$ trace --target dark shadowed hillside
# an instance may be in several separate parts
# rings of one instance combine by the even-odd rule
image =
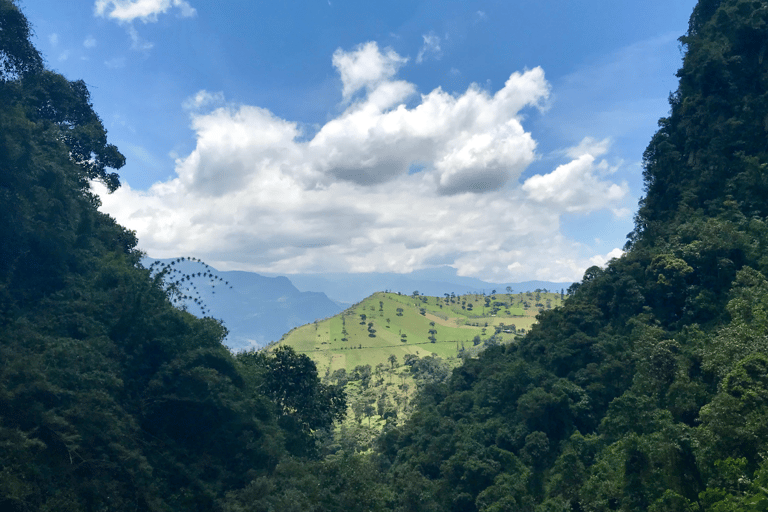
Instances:
[[[222,510],[227,493],[273,473],[280,463],[316,458],[315,437],[341,418],[346,408],[343,391],[320,383],[312,361],[287,349],[272,355],[242,354],[236,359],[222,343],[226,330],[213,318],[197,318],[172,306],[175,286],[142,266],[135,235],[98,210],[99,200],[90,190],[91,180],[101,181],[112,191],[121,185],[115,172],[125,161],[118,149],[109,143],[102,122],[93,110],[86,85],[47,70],[31,42],[29,24],[13,1],[0,0],[0,510],[12,512],[80,510],[201,511]]]

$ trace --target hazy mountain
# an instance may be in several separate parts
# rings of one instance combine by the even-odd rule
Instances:
[[[560,283],[541,281],[530,281],[519,283],[491,283],[470,277],[458,276],[455,268],[446,266],[415,271],[407,274],[385,273],[365,273],[291,274],[287,277],[299,290],[324,292],[330,298],[343,304],[355,303],[378,291],[390,291],[410,294],[414,291],[418,291],[422,294],[433,296],[441,296],[446,293],[489,293],[494,289],[500,292],[505,291],[508,285],[515,292],[534,290],[539,288],[554,291],[568,288],[572,283]]]
[[[227,345],[235,349],[264,345],[279,338],[293,328],[335,315],[350,305],[358,302],[378,291],[389,291],[410,294],[415,290],[424,295],[441,296],[446,293],[489,293],[494,290],[502,293],[508,286],[515,292],[543,289],[558,291],[572,284],[540,281],[530,281],[522,283],[491,283],[468,277],[457,276],[454,267],[443,267],[421,270],[406,274],[384,273],[364,273],[294,274],[287,276],[268,276],[246,271],[219,271],[209,266],[213,273],[229,283],[228,287],[217,280],[212,287],[205,278],[198,278],[192,283],[206,308],[211,311],[207,315],[222,320],[230,332],[226,341]],[[180,275],[190,275],[205,271],[205,264],[189,261],[181,261],[174,264]],[[169,263],[176,259],[155,260],[148,258],[143,263],[148,266],[153,261]],[[200,308],[191,303],[188,310],[197,315],[201,314]]]
[[[331,300],[322,292],[300,291],[284,276],[268,277],[248,271],[219,271],[209,266],[214,274],[230,284],[225,286],[223,282],[215,281],[213,286],[203,277],[193,279],[192,283],[196,288],[204,305],[210,310],[209,316],[222,320],[230,333],[225,341],[230,348],[239,349],[255,346],[262,346],[277,339],[295,327],[334,315],[340,312],[343,308]],[[204,264],[187,261],[182,261],[173,265],[183,276],[205,271]],[[200,316],[200,308],[190,303],[189,312]],[[147,267],[154,260],[147,258],[144,263]],[[160,260],[167,264],[175,259]]]

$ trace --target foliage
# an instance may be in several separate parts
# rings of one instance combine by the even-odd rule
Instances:
[[[330,429],[334,423],[345,419],[347,405],[345,393],[341,386],[326,385],[320,382],[314,362],[304,354],[297,354],[291,347],[281,346],[270,353],[250,351],[237,354],[235,358],[252,372],[258,373],[261,381],[258,389],[276,405],[279,425],[283,428],[288,440],[287,446],[292,455],[311,456],[315,454],[315,449],[313,431]]]
[[[285,427],[286,405],[300,424],[299,434],[305,445],[314,444],[315,428],[326,428],[343,415],[343,394],[319,385],[313,365],[294,377],[318,393],[304,397],[307,388],[280,390],[269,365],[255,369],[232,355],[221,343],[227,329],[213,318],[196,318],[174,306],[173,271],[143,269],[135,235],[98,210],[99,200],[90,190],[91,180],[100,180],[112,191],[120,185],[115,171],[123,165],[124,157],[107,141],[106,132],[91,105],[84,82],[69,80],[43,67],[41,58],[29,41],[30,26],[13,1],[0,0],[0,293],[0,509],[11,511],[86,510],[206,511],[223,509],[227,495],[274,471],[280,463],[289,464],[297,430]]]
[[[768,451],[766,305],[768,259],[764,256],[768,237],[765,229],[768,158],[765,142],[768,131],[768,8],[764,2],[745,0],[701,1],[692,15],[688,34],[680,39],[686,51],[678,90],[670,97],[671,113],[663,119],[643,158],[646,190],[625,255],[604,268],[590,267],[563,307],[541,313],[537,324],[519,343],[490,349],[456,369],[446,385],[425,388],[410,422],[383,435],[378,449],[389,462],[396,487],[416,482],[441,510],[710,511],[768,509],[768,487],[754,482],[765,480],[765,455]]]

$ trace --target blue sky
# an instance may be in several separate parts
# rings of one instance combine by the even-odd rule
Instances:
[[[129,159],[120,173],[124,187],[110,196],[97,186],[105,211],[139,234],[140,247],[153,257],[195,255],[220,268],[273,273],[399,271],[449,264],[465,275],[497,282],[578,280],[585,268],[619,254],[642,192],[641,157],[660,117],[666,115],[681,58],[677,38],[685,32],[694,0],[640,2],[540,0],[457,2],[395,1],[214,2],[207,0],[104,0],[70,2],[20,1],[49,66],[71,79],[84,79],[111,139]]]

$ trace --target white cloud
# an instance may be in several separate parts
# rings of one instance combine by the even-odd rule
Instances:
[[[222,106],[225,102],[225,98],[223,92],[220,91],[215,93],[212,93],[202,90],[188,98],[182,103],[182,107],[186,110],[191,110],[195,111],[207,108]]]
[[[416,62],[420,63],[430,57],[437,59],[441,57],[440,37],[431,32],[428,34],[422,35],[423,40],[423,44],[417,55]]]
[[[83,45],[86,48],[91,48],[95,47],[97,43],[96,39],[92,36],[89,36],[84,40]]]
[[[134,50],[143,51],[147,51],[153,48],[154,44],[144,39],[139,35],[137,30],[132,25],[128,25],[127,31],[131,39],[132,43],[131,48]]]
[[[178,9],[179,15],[183,17],[191,17],[196,14],[196,10],[184,0],[96,0],[93,11],[96,16],[110,18],[125,26],[132,43],[131,49],[141,51],[147,51],[153,48],[154,44],[142,38],[132,23],[138,19],[144,23],[157,22],[159,14],[163,14],[172,8]],[[88,48],[90,44],[95,45],[95,39],[89,37],[84,44]]]
[[[144,22],[156,22],[159,14],[163,14],[172,8],[177,8],[181,17],[190,17],[196,15],[196,10],[188,3],[184,0],[96,0],[94,9],[97,16],[112,18],[120,22],[131,22],[138,19]]]
[[[615,258],[619,258],[623,256],[624,252],[623,249],[615,248],[605,256],[601,255],[596,255],[590,258],[590,262],[594,265],[605,267],[611,260]]]
[[[585,137],[577,146],[565,149],[565,154],[572,158],[578,158],[584,155],[590,155],[596,158],[608,152],[612,141],[608,138],[599,141],[591,137]]]
[[[485,192],[498,189],[510,180],[515,179],[535,157],[535,141],[523,129],[518,117],[519,111],[527,105],[537,105],[547,96],[549,89],[542,70],[538,69],[512,74],[502,89],[492,96],[477,86],[472,86],[463,94],[455,97],[438,88],[421,97],[421,103],[410,110],[402,103],[416,91],[410,83],[390,79],[380,80],[369,86],[365,100],[351,106],[338,117],[324,125],[309,144],[309,148],[316,156],[314,162],[326,175],[360,184],[383,183],[406,173],[412,164],[425,164],[440,193]],[[340,55],[338,51],[334,56],[336,62]]]
[[[400,56],[390,48],[386,48],[385,53],[381,53],[376,42],[369,42],[357,46],[352,52],[346,52],[339,48],[334,52],[332,61],[340,75],[343,86],[342,93],[345,100],[349,99],[353,94],[363,88],[371,89],[394,76],[402,65],[406,63],[408,59]]]
[[[622,194],[611,200],[593,198],[589,191],[597,187],[614,193],[606,171],[592,160],[577,159],[521,187],[518,180],[525,167],[536,158],[534,140],[521,124],[521,108],[539,105],[548,97],[549,87],[540,68],[512,74],[502,89],[492,93],[475,86],[456,96],[435,88],[409,109],[403,102],[415,94],[415,86],[394,76],[405,60],[390,49],[382,51],[372,42],[348,52],[336,51],[332,59],[341,76],[345,99],[363,88],[364,93],[324,126],[309,140],[305,140],[298,123],[279,118],[267,110],[253,106],[227,104],[222,94],[202,91],[185,101],[197,139],[194,151],[176,160],[175,177],[141,192],[126,184],[113,194],[105,194],[103,187],[95,186],[103,201],[102,209],[139,234],[140,247],[156,258],[192,253],[223,269],[233,268],[282,273],[321,271],[386,271],[405,272],[433,264],[452,264],[461,273],[501,282],[527,279],[568,280],[580,278],[594,254],[559,233],[560,215],[586,196],[587,200],[576,212],[615,207]],[[577,191],[578,199],[566,196],[564,186]]]
[[[536,175],[526,180],[522,187],[532,199],[540,203],[545,203],[568,212],[575,212],[584,213],[617,206],[629,191],[627,183],[617,184],[607,180],[601,179],[600,174],[609,174],[613,171],[604,159],[596,166],[595,159],[592,155],[585,153],[569,163],[558,166],[553,172],[545,175]],[[620,215],[620,210],[615,210],[616,215]]]
[[[57,33],[53,33],[48,36],[49,42],[51,46],[57,46],[59,41]]]

